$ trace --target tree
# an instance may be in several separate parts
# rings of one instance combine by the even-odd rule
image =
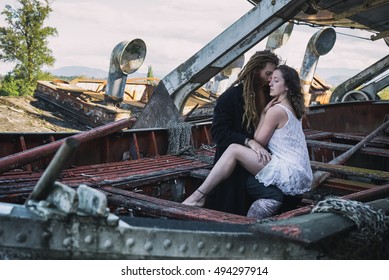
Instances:
[[[153,72],[152,66],[150,65],[148,66],[148,70],[147,77],[149,78],[153,78],[154,77]]]
[[[7,4],[1,14],[5,16],[5,22],[9,25],[4,27],[0,27],[0,61],[16,63],[15,67],[11,72],[7,74],[1,86],[1,92],[3,95],[8,91],[8,95],[32,95],[36,85],[36,81],[46,74],[40,69],[45,65],[49,66],[53,65],[55,60],[52,55],[52,51],[48,48],[48,37],[53,36],[57,34],[57,29],[50,27],[45,27],[44,22],[52,11],[50,4],[47,0],[17,0],[19,5],[16,9]],[[17,92],[9,92],[9,89],[16,89]],[[7,86],[7,81],[13,84]]]

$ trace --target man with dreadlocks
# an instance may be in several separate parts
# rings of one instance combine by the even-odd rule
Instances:
[[[256,52],[250,59],[239,74],[237,79],[219,98],[214,110],[213,122],[211,132],[216,145],[215,164],[230,144],[235,143],[247,146],[249,141],[251,146],[255,146],[255,142],[253,138],[254,133],[260,119],[261,112],[270,100],[269,89],[269,83],[273,72],[279,63],[279,58],[272,52],[266,50]],[[237,165],[232,175],[217,186],[206,198],[205,207],[216,210],[242,215],[246,215],[251,203],[260,198],[267,198],[276,200],[282,202],[283,196],[282,192],[275,186],[261,187],[259,182],[248,172],[242,167]]]
[[[236,166],[241,165],[257,179],[262,185],[255,188],[260,196],[250,207],[246,216],[258,219],[263,219],[276,214],[283,202],[272,198],[263,198],[269,196],[268,187],[277,186],[282,193],[289,196],[298,196],[308,191],[311,187],[313,175],[311,170],[307,146],[301,120],[305,112],[304,97],[302,92],[299,74],[295,69],[286,65],[280,65],[273,72],[270,84],[270,94],[273,98],[262,111],[254,135],[255,142],[252,140],[248,141],[247,147],[240,144],[231,143],[216,163],[205,180],[182,204],[197,206],[203,206],[208,195],[217,187],[219,183],[230,177]]]

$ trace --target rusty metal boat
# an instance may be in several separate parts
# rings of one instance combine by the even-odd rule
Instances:
[[[294,209],[288,209],[269,219],[258,221],[247,217],[184,205],[179,203],[197,188],[212,167],[214,148],[210,132],[211,120],[182,118],[183,109],[189,94],[263,38],[290,19],[308,20],[316,17],[304,15],[317,7],[372,28],[371,18],[361,17],[360,13],[369,13],[374,7],[364,8],[362,1],[336,3],[332,1],[261,1],[246,15],[202,50],[159,82],[149,100],[138,116],[116,120],[81,133],[0,133],[0,258],[24,259],[360,259],[389,259],[389,148],[389,101],[373,100],[310,105],[303,123],[315,180],[312,191],[308,192]],[[237,40],[229,46],[224,46],[224,37],[233,32]],[[389,10],[389,1],[381,1],[376,15]],[[373,29],[384,33],[389,27],[387,23]],[[306,81],[312,79],[309,73],[302,75]],[[318,34],[331,36],[332,31]],[[306,100],[314,101],[311,93]]]
[[[349,255],[350,251],[326,250],[326,246],[347,241],[347,235],[356,230],[355,222],[333,213],[310,213],[316,202],[330,196],[366,203],[385,213],[389,210],[389,175],[388,128],[387,111],[389,103],[373,101],[354,104],[341,103],[314,107],[308,111],[305,128],[311,159],[311,165],[318,181],[315,189],[306,194],[296,209],[282,213],[268,221],[258,221],[242,216],[183,205],[179,203],[198,186],[208,173],[212,163],[213,149],[209,131],[210,122],[191,125],[190,148],[169,151],[169,129],[124,129],[131,126],[134,120],[125,119],[78,134],[60,133],[0,133],[1,150],[0,168],[1,228],[0,240],[2,256],[9,258],[73,258],[77,259],[174,258],[258,258],[276,259],[357,258],[367,255]],[[71,138],[80,142],[78,150],[70,156],[62,156],[58,158],[69,158],[64,162],[53,159],[54,152]],[[47,193],[28,203],[31,194],[42,181]],[[358,120],[369,111],[374,111],[369,128],[365,125],[362,132]],[[380,249],[371,258],[386,258],[388,253],[384,234]],[[69,192],[88,198],[78,198],[78,203],[68,201]],[[330,124],[338,123],[339,127],[327,131],[323,116]],[[61,209],[65,203],[73,211]],[[44,174],[54,169],[54,174]],[[86,206],[79,206],[81,200]],[[111,209],[109,215],[105,208]]]

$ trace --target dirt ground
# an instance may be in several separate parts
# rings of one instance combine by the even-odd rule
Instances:
[[[89,130],[90,128],[74,119],[65,115],[57,110],[54,106],[33,97],[6,97],[0,96],[0,132],[73,132]]]

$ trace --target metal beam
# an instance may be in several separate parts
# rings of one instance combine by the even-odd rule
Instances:
[[[370,80],[378,76],[384,72],[389,68],[389,54],[380,60],[375,63],[357,74],[336,87],[333,92],[330,98],[330,103],[340,102],[343,95]]]
[[[185,101],[190,93],[197,89],[239,57],[287,21],[292,18],[301,11],[301,8],[306,1],[298,0],[280,0],[276,1],[264,0],[233,24],[185,62],[163,78],[161,82],[163,83],[168,93],[173,99],[174,103],[181,113]]]

